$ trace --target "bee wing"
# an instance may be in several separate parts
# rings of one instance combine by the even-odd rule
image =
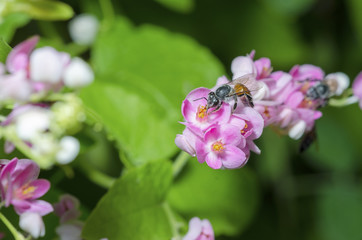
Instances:
[[[229,83],[228,84],[230,85],[241,84],[245,85],[248,88],[250,92],[254,92],[259,90],[261,88],[256,80],[256,79],[254,74],[250,73],[251,74],[247,74],[234,79]]]

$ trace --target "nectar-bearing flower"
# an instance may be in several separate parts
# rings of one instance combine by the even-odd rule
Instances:
[[[0,173],[0,181],[1,199],[6,207],[13,205],[16,213],[20,215],[26,212],[33,212],[43,216],[53,211],[53,207],[47,202],[42,200],[38,200],[38,198],[44,195],[50,188],[50,182],[44,179],[37,179],[40,170],[36,163],[28,159],[19,159],[15,158],[10,161],[8,160],[2,160],[2,165]]]

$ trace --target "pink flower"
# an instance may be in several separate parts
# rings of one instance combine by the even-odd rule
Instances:
[[[193,133],[189,128],[185,128],[185,129],[182,135],[178,134],[177,135],[175,140],[175,144],[182,150],[186,152],[190,155],[194,157],[196,156],[196,152],[195,147],[196,139],[200,139],[200,137]]]
[[[208,94],[210,90],[206,88],[199,88],[192,91],[188,94],[186,98],[183,102],[181,110],[184,117],[186,121],[185,125],[198,135],[203,137],[203,133],[213,124],[218,123],[227,123],[230,117],[231,112],[231,108],[228,103],[224,103],[221,108],[217,111],[211,113],[207,108],[207,100]]]
[[[354,96],[356,96],[359,100],[359,105],[362,110],[362,72],[360,72],[355,79],[352,85],[353,92]]]
[[[187,233],[183,238],[183,240],[214,240],[214,232],[211,224],[207,219],[201,220],[197,217],[195,217],[190,220],[189,225],[189,229]]]
[[[59,202],[54,204],[54,212],[59,218],[60,216],[60,222],[61,224],[69,221],[75,220],[80,216],[79,205],[79,200],[73,196],[68,194],[63,194],[60,198]]]
[[[290,73],[295,81],[315,80],[322,80],[324,77],[324,73],[322,69],[316,66],[309,64],[305,64],[303,65],[297,65],[293,67],[290,71]]]
[[[199,163],[206,161],[207,165],[214,169],[218,169],[222,167],[229,168],[237,168],[243,165],[246,160],[246,154],[239,148],[245,146],[246,142],[245,138],[240,134],[239,128],[230,124],[226,124],[222,125],[217,125],[210,128],[205,134],[202,140],[196,139],[196,152]]]
[[[40,169],[33,161],[26,159],[19,159],[15,158],[10,161],[6,160],[2,160],[2,164],[6,164],[1,168],[0,177],[0,183],[1,197],[4,202],[6,207],[13,205],[16,212],[20,215],[26,212],[35,212],[43,216],[53,211],[52,205],[47,202],[37,199],[45,194],[50,189],[50,182],[44,179],[37,179]]]

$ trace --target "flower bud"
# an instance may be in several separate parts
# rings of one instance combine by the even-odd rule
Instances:
[[[93,42],[98,31],[99,26],[99,22],[97,18],[92,15],[86,14],[82,14],[72,19],[74,20],[70,21],[69,28],[70,35],[74,42],[78,44],[85,45],[89,45]]]
[[[289,137],[295,140],[297,140],[304,134],[306,127],[307,126],[305,121],[301,120],[299,120],[295,125],[291,127],[288,134],[289,134]]]
[[[37,238],[42,237],[45,235],[45,228],[44,223],[40,214],[33,212],[26,212],[20,215],[20,217],[19,224],[20,228],[29,233],[33,238]]]
[[[240,77],[247,74],[252,74],[256,75],[257,71],[257,70],[252,59],[248,56],[239,56],[232,61],[231,68],[233,75],[233,79]]]
[[[16,124],[16,132],[19,138],[23,140],[32,140],[48,129],[49,129],[51,120],[51,113],[49,110],[42,108],[38,107],[34,107],[25,112],[17,117]]]
[[[333,92],[334,92],[334,94],[338,96],[342,94],[344,91],[344,90],[348,88],[350,81],[349,77],[344,73],[342,72],[335,72],[337,73],[332,73],[327,75],[325,78],[328,81],[332,81],[330,85],[330,88],[334,87],[332,88],[335,88],[330,90]]]
[[[56,159],[58,163],[63,164],[67,164],[74,160],[78,154],[79,153],[80,145],[79,141],[75,138],[70,136],[64,136],[60,141],[60,149],[56,155]]]
[[[94,79],[94,75],[92,70],[88,64],[86,62],[79,58],[73,58],[71,62],[67,68],[66,69],[64,75],[64,84],[69,87],[72,88],[77,88],[85,86],[90,84]]]
[[[45,47],[34,50],[30,57],[30,76],[32,81],[38,82],[42,82],[54,84],[59,83],[61,79],[64,67],[68,63],[70,58],[68,54],[58,52],[54,48],[50,47]]]

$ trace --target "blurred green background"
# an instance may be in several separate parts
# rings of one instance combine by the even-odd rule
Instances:
[[[25,16],[12,16],[10,25],[20,27],[15,31],[2,28],[0,32],[12,46],[35,34],[43,36],[42,45],[49,44],[63,50],[89,58],[97,76],[96,83],[81,95],[86,104],[99,113],[107,130],[113,132],[112,139],[106,138],[104,132],[94,133],[86,128],[78,136],[84,139],[92,139],[90,144],[83,140],[84,153],[78,162],[80,166],[84,158],[110,175],[118,176],[120,169],[119,159],[129,159],[136,165],[145,162],[145,155],[151,159],[175,156],[177,151],[173,142],[176,133],[182,131],[182,126],[176,122],[181,119],[180,106],[182,100],[191,89],[201,86],[210,87],[216,82],[216,77],[226,73],[230,77],[230,65],[233,58],[256,50],[256,58],[267,57],[271,59],[274,70],[289,71],[293,65],[307,63],[319,66],[327,73],[343,71],[352,79],[362,70],[362,0],[259,0],[253,1],[167,0],[113,1],[113,9],[104,17],[105,9],[95,0],[62,1],[74,8],[75,14],[90,13],[105,21],[99,37],[91,50],[71,45],[67,27],[68,21],[49,22],[33,20]],[[318,140],[303,154],[298,154],[299,142],[280,135],[267,128],[257,143],[263,153],[259,156],[253,154],[244,169],[212,172],[204,165],[196,164],[196,159],[192,159],[175,181],[168,198],[172,208],[187,220],[192,216],[209,217],[217,233],[222,233],[217,239],[300,239],[317,240],[362,239],[362,125],[362,113],[357,104],[342,108],[322,108],[323,117],[317,121]],[[71,181],[55,170],[44,173],[44,177],[57,177],[58,190],[75,194],[89,212],[99,199],[91,196],[81,183],[87,184],[86,177],[76,171],[76,177]],[[146,144],[137,151],[133,151],[140,142],[151,141],[159,136],[158,128],[164,130],[165,143],[159,144],[156,153],[153,147]],[[101,196],[106,190],[90,184],[94,196]],[[130,119],[140,119],[143,115],[150,116],[151,120],[139,120],[126,131]],[[117,27],[113,28],[111,22],[115,20],[112,12],[122,16]],[[122,107],[138,101],[137,111]],[[203,204],[194,204],[193,199],[186,198],[189,193]],[[150,107],[142,104],[148,101],[161,103]],[[112,88],[115,83],[123,83],[122,89]],[[133,98],[133,92],[138,92],[143,98]],[[122,149],[120,157],[115,146]],[[132,112],[128,119],[123,116]],[[92,145],[96,146],[90,151],[88,147]],[[140,132],[134,136],[135,128]],[[102,164],[96,159],[102,158]]]

